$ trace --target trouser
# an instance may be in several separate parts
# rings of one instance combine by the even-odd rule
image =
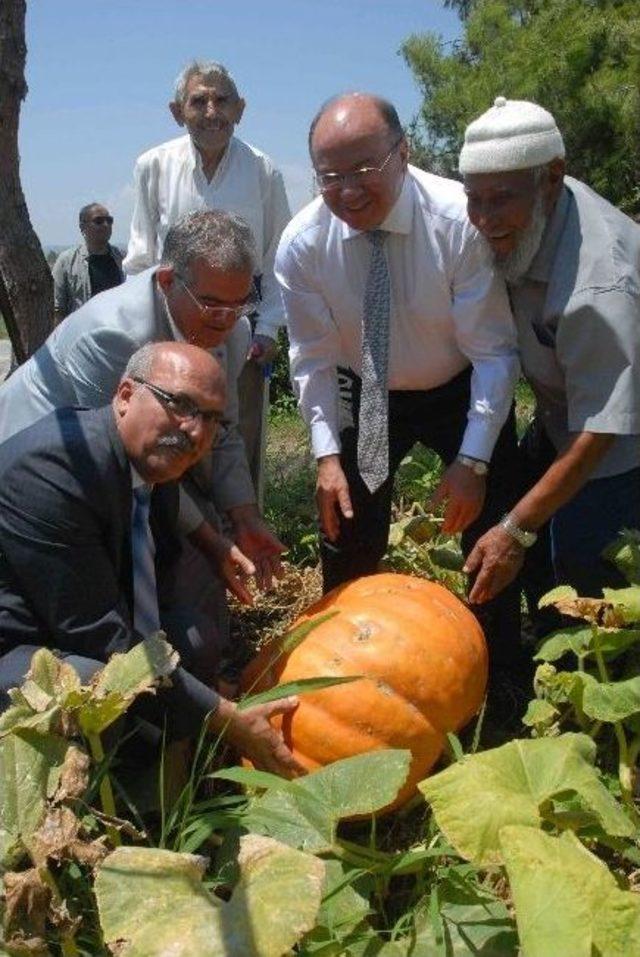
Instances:
[[[602,552],[623,528],[640,528],[640,467],[620,474],[588,481],[539,531],[537,542],[528,550],[522,578],[530,614],[540,637],[559,625],[559,618],[552,610],[539,612],[537,607],[540,596],[560,584],[571,584],[581,596],[602,597],[602,587],[623,587],[628,583],[614,565],[602,558]],[[538,419],[533,420],[520,444],[523,492],[529,489],[543,476],[558,454]]]
[[[197,734],[203,715],[215,707],[216,695],[210,690],[216,678],[217,656],[205,622],[200,624],[190,611],[180,606],[161,613],[162,625],[172,645],[180,654],[180,667],[171,674],[171,687],[161,687],[155,695],[145,694],[139,696],[127,713],[145,722],[142,736],[146,745],[159,743],[162,737],[162,729],[166,726],[166,735],[169,740],[178,739]],[[22,684],[30,667],[32,656],[40,646],[23,644],[13,648],[0,657],[0,713],[12,704],[7,691]],[[82,683],[86,684],[106,663],[74,652],[51,649],[78,672]]]
[[[417,441],[436,452],[447,467],[453,461],[459,450],[466,425],[470,399],[470,369],[465,370],[445,385],[426,391],[390,391],[389,396],[389,476],[379,489],[372,494],[360,476],[357,465],[357,437],[360,394],[360,380],[350,371],[339,369],[341,412],[341,463],[348,482],[354,513],[353,520],[340,519],[339,539],[332,543],[321,535],[321,557],[325,592],[353,578],[375,573],[386,550],[389,533],[393,479],[400,463]],[[515,502],[519,487],[517,479],[518,459],[513,407],[495,445],[487,480],[486,499],[480,515],[462,534],[462,552],[467,555],[479,537],[499,521]],[[520,615],[518,583],[513,583],[491,602],[472,608],[482,623],[490,645],[492,664],[509,668],[520,655]]]

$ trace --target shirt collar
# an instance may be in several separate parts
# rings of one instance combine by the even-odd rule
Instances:
[[[232,136],[225,151],[222,156],[214,174],[210,182],[223,175],[226,168],[229,164],[229,159],[232,149],[236,137]],[[204,177],[202,166],[202,158],[190,135],[188,136],[189,144],[189,152],[194,169],[196,169]]]
[[[563,231],[570,204],[570,192],[564,185],[562,190],[545,228],[539,248],[526,274],[526,279],[535,281],[549,283],[558,245]]]
[[[412,229],[414,210],[414,195],[412,178],[405,172],[404,180],[399,197],[386,218],[377,228],[387,232],[401,234],[410,234]],[[346,240],[363,235],[363,231],[355,230],[346,223],[342,222],[342,238]]]

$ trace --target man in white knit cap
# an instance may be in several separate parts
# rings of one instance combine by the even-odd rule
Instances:
[[[497,98],[491,108],[468,126],[459,164],[467,195],[469,218],[489,243],[497,265],[506,280],[517,327],[522,367],[536,397],[535,417],[521,445],[524,472],[523,495],[504,520],[481,537],[468,558],[466,569],[478,573],[470,598],[478,603],[490,599],[515,577],[530,546],[524,578],[531,607],[545,590],[559,583],[572,583],[581,594],[599,596],[603,586],[622,584],[616,569],[600,557],[603,549],[624,527],[640,527],[640,227],[584,184],[565,176],[565,147],[552,114],[534,103]]]

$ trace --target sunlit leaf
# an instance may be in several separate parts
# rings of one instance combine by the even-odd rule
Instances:
[[[614,563],[630,584],[640,585],[640,531],[624,529],[618,536],[602,553],[602,557]]]
[[[593,813],[606,833],[621,836],[634,834],[633,825],[601,782],[594,767],[595,743],[585,735],[566,734],[559,737],[512,741],[497,749],[470,755],[419,785],[432,807],[438,824],[450,842],[462,856],[479,864],[500,862],[499,832],[507,824],[522,824],[533,828],[541,826],[543,806],[556,795],[574,790],[586,808]]]
[[[552,634],[542,642],[534,657],[535,660],[550,662],[558,660],[569,651],[579,657],[584,657],[594,653],[594,641],[593,630],[589,627],[577,626],[572,628],[565,628]],[[598,629],[598,642],[601,651],[610,658],[617,656],[636,643],[640,642],[640,629]]]
[[[522,951],[528,957],[547,957],[551,954],[620,957],[640,953],[640,895],[620,889],[613,876],[601,861],[584,848],[572,832],[567,831],[558,838],[527,827],[509,826],[500,831],[500,842],[513,896]]]
[[[566,585],[562,585],[554,588],[542,596],[538,603],[538,608],[540,609],[557,604],[558,600],[568,600],[575,599],[579,596],[577,592],[573,587]]]
[[[118,848],[99,867],[95,888],[103,934],[108,944],[116,948],[120,957],[202,957],[282,957],[315,923],[321,899],[325,865],[319,860],[264,837],[249,835],[241,839],[239,860],[240,879],[229,902],[224,902],[210,894],[202,883],[203,859],[189,855],[148,848]]]
[[[525,715],[522,718],[522,723],[528,727],[537,727],[549,725],[557,718],[559,713],[555,707],[549,702],[543,699],[534,699],[529,702]]]
[[[605,600],[613,605],[614,609],[621,618],[620,624],[634,624],[640,622],[640,586],[636,585],[621,589],[604,588],[603,593]]]
[[[586,673],[578,673],[575,679],[583,684],[583,691],[581,703],[582,709],[588,716],[598,721],[613,722],[620,721],[640,712],[640,677],[635,677],[624,681],[607,683],[598,681],[592,676]]]
[[[96,695],[104,696],[110,692],[116,692],[131,700],[139,694],[153,686],[158,679],[169,676],[178,664],[179,658],[177,653],[166,640],[163,632],[157,632],[136,645],[124,654],[114,654],[98,675],[93,687]]]

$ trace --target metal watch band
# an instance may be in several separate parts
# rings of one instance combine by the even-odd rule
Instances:
[[[476,475],[486,475],[488,471],[488,464],[484,461],[461,454],[457,454],[456,460],[473,471]]]
[[[525,549],[531,547],[536,541],[538,536],[536,532],[525,530],[519,527],[509,512],[503,516],[500,522],[500,526],[516,541]]]

